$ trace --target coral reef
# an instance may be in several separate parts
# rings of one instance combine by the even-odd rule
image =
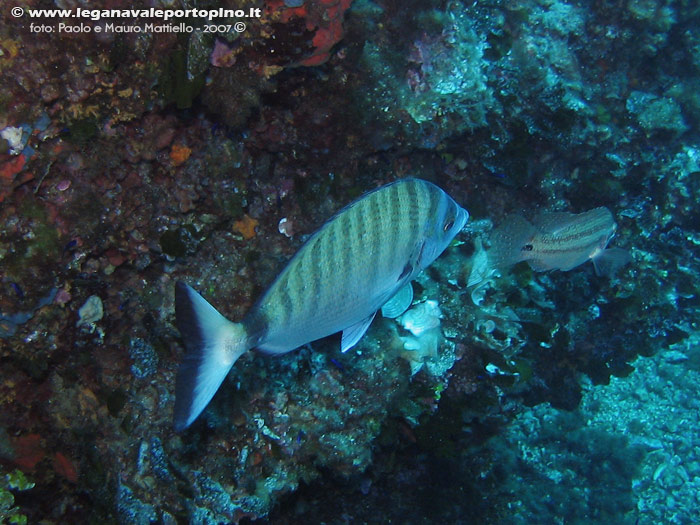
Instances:
[[[245,30],[204,32],[205,20],[182,17],[192,32],[58,32],[58,19],[4,16],[0,35],[0,521],[23,523],[245,523],[267,519],[275,523],[403,522],[553,523],[580,519],[590,523],[691,523],[696,513],[699,470],[693,423],[697,411],[698,335],[700,150],[698,146],[700,53],[700,13],[692,2],[647,0],[582,3],[559,0],[472,2],[365,0],[227,0],[206,6],[260,10],[261,16],[245,18]],[[356,348],[342,355],[334,336],[280,357],[244,356],[200,420],[180,435],[171,426],[175,372],[184,349],[174,323],[173,290],[177,279],[193,284],[231,319],[239,320],[306,238],[337,210],[370,189],[409,175],[434,181],[470,212],[471,222],[437,262],[414,281],[414,307],[399,321],[378,318]],[[512,213],[531,217],[542,211],[577,214],[604,205],[617,220],[614,245],[630,251],[633,260],[612,279],[596,276],[590,264],[564,272],[534,272],[524,263],[501,272],[488,265],[490,231]],[[20,2],[18,7],[76,9],[85,2]],[[186,9],[188,1],[154,0],[153,8]],[[124,8],[124,1],[96,0],[90,9]],[[408,318],[425,313],[422,333]],[[83,20],[87,26],[105,28],[107,20]],[[56,31],[31,32],[38,22]],[[216,19],[223,27],[241,20]],[[131,28],[145,20],[121,20]]]

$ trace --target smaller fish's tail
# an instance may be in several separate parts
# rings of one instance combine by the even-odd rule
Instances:
[[[489,266],[493,268],[506,267],[531,258],[529,255],[533,248],[531,242],[537,231],[533,225],[520,215],[513,215],[508,217],[500,226],[493,231],[490,237],[491,247],[487,252]]]
[[[209,403],[237,359],[250,348],[250,342],[244,324],[232,323],[223,316],[191,287],[181,282],[177,282],[175,291],[176,323],[185,344],[187,352],[180,365],[177,376],[174,415],[174,427],[176,431],[184,430],[194,421]]]
[[[599,254],[591,259],[593,263],[596,275],[603,276],[610,278],[614,277],[616,272],[623,266],[632,261],[631,254],[626,250],[619,248],[609,248],[604,250]]]

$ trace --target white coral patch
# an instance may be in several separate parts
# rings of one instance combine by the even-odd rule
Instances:
[[[438,347],[442,338],[442,331],[440,326],[441,312],[437,301],[427,300],[413,307],[397,319],[403,328],[410,331],[412,335],[398,337],[403,345],[402,357],[408,360],[411,366],[411,376],[419,371],[427,360],[433,360],[438,358]]]
[[[87,326],[91,325],[102,319],[104,313],[102,300],[96,295],[92,295],[87,300],[82,307],[78,310],[79,319],[76,325],[78,327],[86,325]]]
[[[439,327],[442,314],[437,301],[429,300],[415,306],[402,315],[399,319],[401,326],[409,331],[415,336],[419,336],[429,330]]]
[[[11,154],[16,155],[22,151],[23,147],[23,131],[21,128],[8,126],[0,131],[0,137],[5,140],[6,140],[9,146]]]

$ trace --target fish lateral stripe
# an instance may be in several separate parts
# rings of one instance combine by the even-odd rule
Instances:
[[[322,255],[322,250],[321,243],[316,242],[312,245],[311,250],[310,258],[313,267],[317,269],[317,272],[322,273],[324,263]],[[311,283],[311,296],[315,299],[313,302],[313,312],[318,313],[320,306],[318,299],[321,293],[322,279],[315,278],[317,279],[310,279]]]
[[[359,206],[355,208],[356,212],[348,215],[348,225],[349,236],[352,246],[357,247],[361,246],[364,237],[365,225],[369,222],[366,217],[368,212],[369,206]],[[364,270],[357,264],[358,260],[357,254],[351,253],[348,249],[342,256],[342,267],[346,269],[349,277],[353,280],[359,279],[359,272]]]
[[[276,313],[275,321],[280,323],[280,317],[284,319],[283,323],[288,323],[295,304],[292,295],[292,288],[288,286],[289,280],[289,276],[287,276],[285,281],[281,288],[281,298],[280,307],[275,309]]]
[[[407,198],[406,185],[396,185],[394,194],[390,201],[392,209],[392,219],[393,227],[386,230],[389,238],[384,248],[385,256],[388,261],[392,256],[392,248],[398,246],[405,246],[409,245],[413,236],[411,231],[410,210],[407,204]],[[387,261],[389,265],[392,262]]]
[[[576,231],[567,235],[555,236],[544,235],[536,241],[544,245],[574,246],[578,244],[587,244],[591,242],[597,242],[601,237],[608,238],[614,230],[612,226],[602,227],[595,226],[585,230]]]
[[[544,224],[539,227],[542,234],[543,240],[550,238],[562,243],[574,242],[587,237],[597,237],[602,234],[610,234],[615,231],[616,225],[614,219],[611,213],[607,208],[601,207],[577,215],[571,214],[566,214],[566,224],[561,227],[557,227],[551,220],[547,221],[550,225]]]
[[[423,185],[417,185],[414,187],[416,194],[416,201],[417,215],[416,228],[418,229],[425,226],[430,212],[429,211],[430,207],[425,203],[428,203],[430,198],[430,193],[428,188]]]
[[[538,246],[534,243],[524,247],[532,246],[532,248],[524,251],[530,252],[530,256],[545,255],[554,256],[562,254],[577,253],[591,251],[600,246],[602,242],[606,237],[601,236],[593,239],[588,242],[574,245],[546,248]]]
[[[381,274],[386,273],[388,264],[390,264],[388,253],[390,240],[389,235],[392,231],[388,228],[377,228],[373,230],[376,236],[375,243],[381,256],[377,258],[378,267]],[[377,192],[377,198],[381,199],[380,204],[380,213],[377,218],[380,222],[384,217],[388,224],[396,224],[395,208],[396,200],[392,196],[394,193],[396,185],[389,186],[386,192]]]
[[[406,205],[409,210],[409,228],[407,228],[406,234],[417,238],[422,234],[420,227],[422,223],[421,221],[423,206],[422,208],[419,193],[424,185],[418,184],[414,185],[409,185],[406,189]]]
[[[419,198],[420,185],[408,185],[407,190],[408,207],[411,212],[411,218],[413,227],[412,229],[417,232],[418,225],[421,224],[421,208]]]
[[[440,199],[436,197],[431,197],[429,194],[428,199],[430,203],[430,208],[426,218],[426,224],[430,225],[432,221],[435,221],[438,216],[438,211],[440,204]]]
[[[327,231],[326,235],[320,238],[321,250],[322,270],[317,277],[321,283],[328,281],[329,275],[331,270],[332,262],[337,255],[343,255],[341,249],[338,231],[343,221],[347,220],[347,216],[339,216]],[[347,268],[340,267],[339,270],[342,271],[347,270]],[[322,306],[326,306],[324,303]]]
[[[370,199],[367,204],[368,204],[365,208],[365,224],[362,235],[364,237],[370,234],[370,226],[377,216],[379,218],[380,210],[379,204],[377,199]],[[378,276],[380,271],[377,264],[372,264],[367,267],[368,273],[368,277],[372,282],[376,282]],[[371,246],[370,249],[373,257],[379,251],[379,247],[375,246]]]

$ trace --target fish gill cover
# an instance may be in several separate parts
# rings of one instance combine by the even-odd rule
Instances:
[[[357,522],[448,523],[693,523],[700,478],[697,438],[698,342],[698,232],[700,15],[693,2],[645,0],[584,3],[555,0],[496,2],[356,0],[229,0],[196,5],[178,0],[132,5],[106,0],[84,3],[16,1],[0,12],[0,522],[243,523]],[[175,282],[189,282],[230,320],[241,321],[308,238],[334,213],[373,189],[413,176],[434,183],[470,213],[470,222],[436,261],[414,279],[407,312],[394,319],[379,316],[355,346],[342,354],[337,335],[280,356],[243,354],[199,419],[179,434],[172,429],[176,373],[185,349],[175,322]],[[538,221],[540,215],[578,217],[598,208],[607,208],[617,229],[602,228],[600,242],[566,244]],[[525,228],[502,230],[515,215],[538,229],[530,254],[553,238],[557,247],[555,261],[493,264],[503,237],[522,241]],[[599,262],[596,249],[632,257],[613,277],[597,276],[591,264],[561,263],[567,250]],[[151,18],[129,14],[131,9],[153,9]]]

